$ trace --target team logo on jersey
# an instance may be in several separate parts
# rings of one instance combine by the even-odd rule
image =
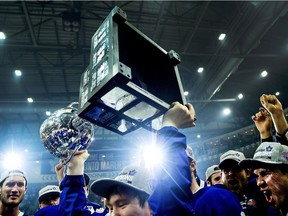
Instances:
[[[254,199],[250,199],[247,201],[247,205],[250,206],[256,206],[256,200]]]

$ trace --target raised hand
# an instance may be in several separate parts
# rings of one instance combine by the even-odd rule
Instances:
[[[189,103],[185,105],[183,105],[178,102],[173,102],[171,105],[170,109],[167,111],[163,117],[162,127],[167,126],[173,126],[179,128],[185,128],[194,127],[196,118],[195,117],[195,111],[193,105]]]
[[[70,175],[83,175],[84,173],[84,164],[87,159],[88,159],[89,155],[88,150],[87,152],[87,148],[86,150],[76,152],[72,159],[69,161],[68,165],[67,174]]]
[[[261,103],[264,108],[269,112],[272,118],[275,129],[278,134],[283,135],[288,128],[288,125],[285,116],[282,106],[281,102],[279,101],[275,95],[269,95],[263,94],[260,98]]]
[[[272,129],[272,120],[270,116],[269,112],[262,107],[260,107],[258,112],[254,115],[251,117],[255,124],[255,125],[259,132],[262,139],[265,139],[273,136]]]
[[[272,116],[275,115],[281,115],[283,111],[282,105],[281,103],[275,95],[273,95],[269,94],[269,95],[264,94],[260,97],[260,101],[262,105]]]

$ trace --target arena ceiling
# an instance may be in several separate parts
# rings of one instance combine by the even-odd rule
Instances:
[[[257,111],[260,105],[259,96],[264,93],[273,94],[280,91],[279,98],[287,108],[288,96],[288,54],[288,2],[284,1],[0,1],[0,30],[6,33],[6,39],[0,42],[0,127],[1,149],[12,148],[21,151],[25,149],[34,152],[46,151],[40,142],[39,133],[40,124],[47,118],[45,111],[53,111],[65,107],[73,101],[78,101],[80,80],[81,75],[89,63],[90,55],[91,38],[95,32],[113,8],[117,6],[126,12],[128,21],[167,51],[174,50],[181,56],[181,62],[178,67],[184,90],[190,92],[185,98],[195,106],[197,118],[197,127],[186,131],[192,143],[197,134],[201,134],[201,139],[206,139],[236,130],[252,124],[251,115]],[[91,148],[98,149],[111,149],[124,148],[137,144],[142,130],[123,136],[119,135],[96,126],[96,138]],[[73,11],[80,12],[80,32],[66,32],[63,27],[63,13]],[[228,106],[232,111],[229,116],[223,116],[221,110]],[[21,69],[22,77],[15,77],[14,69]],[[268,73],[267,78],[261,78],[260,74],[265,69]],[[218,37],[223,32],[227,37],[219,42]],[[239,92],[245,95],[241,101],[236,98]],[[32,97],[34,102],[30,104],[26,102],[28,97]],[[199,67],[205,68],[201,74],[196,71]]]

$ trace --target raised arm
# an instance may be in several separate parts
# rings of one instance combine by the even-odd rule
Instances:
[[[263,107],[267,109],[270,114],[272,118],[275,129],[278,134],[283,135],[284,135],[284,132],[288,129],[288,125],[285,116],[282,106],[281,102],[279,101],[275,95],[269,95],[263,94],[260,98],[261,103]]]
[[[163,127],[157,132],[157,144],[163,151],[165,160],[160,165],[155,168],[155,184],[153,184],[153,192],[149,198],[149,203],[153,211],[153,215],[193,215],[192,200],[193,195],[190,188],[191,184],[191,175],[187,156],[185,152],[186,146],[186,139],[185,135],[179,132],[177,128],[186,128],[195,126],[195,112],[193,107],[190,103],[185,106],[177,102],[171,104],[171,108],[166,113],[163,118]]]
[[[61,191],[60,199],[58,215],[65,216],[83,216],[90,215],[90,211],[86,206],[86,195],[84,189],[85,184],[84,175],[84,162],[88,159],[89,155],[86,149],[85,151],[77,152],[73,157],[67,166],[67,173],[61,182],[60,187]]]
[[[272,124],[272,120],[268,111],[261,107],[257,113],[251,117],[254,122],[256,127],[260,134],[262,141],[268,141],[269,138],[269,141],[273,141]]]
[[[287,120],[286,120],[284,111],[281,103],[275,95],[269,95],[263,94],[260,98],[260,99],[262,105],[270,114],[271,115],[275,130],[276,130],[276,137],[277,141],[283,144],[288,145],[288,135],[287,137],[288,125]]]

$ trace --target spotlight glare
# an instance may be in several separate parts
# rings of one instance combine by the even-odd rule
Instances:
[[[269,73],[265,70],[261,72],[261,76],[264,77],[266,77],[268,74]]]
[[[244,97],[242,93],[238,94],[238,99],[242,99]]]
[[[17,70],[19,69],[15,70],[15,75],[18,76],[22,76],[22,74],[21,70]]]
[[[155,145],[149,145],[151,146],[147,146],[143,147],[143,157],[144,163],[147,168],[151,168],[157,165],[161,164],[163,158],[162,151]]]
[[[23,162],[20,157],[20,156],[14,153],[7,153],[9,154],[5,154],[5,155],[2,162],[3,162],[2,166],[6,169],[14,169],[21,168],[21,165]]]
[[[226,35],[225,33],[221,33],[218,38],[218,40],[222,40],[221,41],[225,39]]]
[[[231,111],[229,108],[226,108],[223,110],[223,114],[227,116],[228,115],[232,112]]]
[[[5,40],[6,38],[6,36],[4,32],[0,32],[0,40]]]
[[[197,71],[198,73],[202,73],[204,70],[204,68],[203,67],[199,67]]]

